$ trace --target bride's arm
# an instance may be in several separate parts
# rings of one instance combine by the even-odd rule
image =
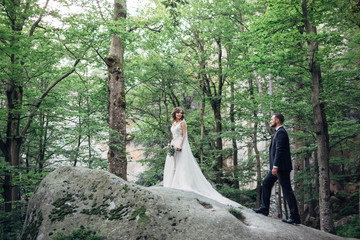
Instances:
[[[183,143],[186,136],[186,124],[183,120],[183,122],[181,122],[182,131],[183,135],[181,144],[180,145],[179,151],[181,151],[182,147],[183,147]]]

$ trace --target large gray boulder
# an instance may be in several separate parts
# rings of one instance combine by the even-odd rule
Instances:
[[[23,232],[22,239],[53,239],[61,232],[65,234],[71,234],[74,229],[84,229],[92,231],[104,239],[124,239],[128,240],[137,239],[226,239],[305,239],[341,239],[343,238],[301,225],[295,226],[283,223],[279,220],[257,214],[244,207],[233,210],[229,207],[195,193],[160,187],[143,187],[127,182],[108,172],[101,170],[92,170],[83,168],[61,167],[48,175],[41,183],[29,203]],[[244,217],[241,221],[239,215]]]

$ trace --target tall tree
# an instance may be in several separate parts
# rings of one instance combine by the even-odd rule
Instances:
[[[108,157],[109,171],[126,180],[127,178],[126,140],[126,100],[124,74],[124,48],[125,50],[124,40],[120,38],[117,34],[114,34],[111,41],[109,55],[105,58],[108,68],[107,67],[108,77],[108,101],[109,123],[110,132],[109,137],[109,146]],[[119,28],[118,23],[126,19],[127,13],[125,0],[114,0],[114,20]]]
[[[6,122],[5,127],[0,134],[0,148],[6,161],[17,170],[20,164],[20,153],[24,138],[42,102],[56,85],[75,71],[75,67],[80,63],[80,56],[75,57],[74,63],[66,71],[54,72],[58,76],[48,75],[51,78],[56,78],[47,87],[43,92],[38,95],[31,105],[31,109],[24,105],[24,92],[32,82],[37,80],[41,76],[54,70],[48,67],[55,62],[53,61],[60,56],[54,53],[52,61],[45,59],[43,66],[39,63],[40,67],[32,66],[36,58],[44,51],[43,47],[47,46],[42,40],[46,39],[50,33],[37,33],[42,27],[39,25],[48,4],[48,0],[42,9],[38,8],[36,1],[5,1],[0,3],[3,9],[1,17],[1,24],[5,29],[1,38],[2,70],[7,73],[1,75],[1,80],[7,88],[4,92],[6,96]],[[13,177],[10,173],[5,176],[4,187],[5,211],[11,211],[12,207],[12,201],[20,199],[20,194],[18,188],[11,183]],[[59,49],[54,46],[55,51]],[[36,14],[41,11],[41,14]]]
[[[326,232],[335,233],[335,230],[332,217],[332,211],[330,199],[330,187],[329,164],[330,155],[328,125],[325,112],[325,107],[324,102],[321,102],[321,96],[323,92],[323,87],[320,64],[317,59],[318,51],[318,44],[316,39],[317,31],[313,16],[315,11],[314,7],[315,1],[302,0],[302,14],[305,31],[308,36],[307,41],[307,47],[309,70],[311,74],[312,84],[312,94],[311,99],[313,110],[313,115],[315,127],[316,138],[318,150],[317,150],[319,169],[319,181],[320,187],[319,192],[320,214],[320,228]]]

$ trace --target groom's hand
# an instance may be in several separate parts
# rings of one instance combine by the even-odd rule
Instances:
[[[278,168],[273,168],[272,170],[272,174],[273,176],[277,176],[277,174]]]

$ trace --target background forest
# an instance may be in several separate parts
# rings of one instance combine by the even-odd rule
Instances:
[[[20,235],[28,201],[40,181],[57,166],[67,165],[106,169],[126,179],[126,154],[124,144],[131,142],[144,151],[142,162],[148,169],[139,176],[137,184],[149,186],[161,183],[166,147],[170,140],[171,112],[177,105],[184,109],[192,150],[206,176],[222,194],[248,207],[254,207],[259,204],[261,181],[268,168],[268,145],[274,132],[268,123],[273,112],[281,112],[286,117],[285,126],[291,137],[295,191],[303,224],[342,236],[360,238],[359,206],[360,198],[360,29],[360,1],[354,0],[164,0],[130,1],[111,2],[96,0],[2,0],[1,4],[0,27],[0,193],[0,235],[5,239],[15,239]],[[99,145],[105,142],[120,153],[122,169],[117,173],[107,158],[103,157]],[[288,215],[280,190],[276,187],[274,216]],[[124,120],[119,129],[113,129],[111,122],[118,116],[123,116],[132,130],[126,133]],[[120,103],[120,113],[111,112],[113,100]],[[114,49],[121,53],[118,61],[110,56]],[[115,86],[112,78],[121,85]],[[119,95],[112,94],[119,89]],[[120,134],[118,141],[112,141]]]

